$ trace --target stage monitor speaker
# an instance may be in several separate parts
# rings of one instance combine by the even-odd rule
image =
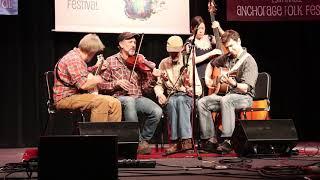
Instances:
[[[40,141],[38,149],[39,153],[39,170],[38,175],[40,180],[74,179],[108,179],[117,180],[118,178],[117,151],[117,136],[88,136],[71,135],[67,136],[44,136],[40,137]]]
[[[124,121],[122,122],[80,122],[78,123],[79,127],[80,135],[114,135],[118,136],[118,159],[136,159],[137,157],[137,151],[139,140],[139,123],[137,122],[128,122]]]
[[[298,139],[296,129],[294,123],[292,119],[272,119],[270,120],[239,120],[236,125],[234,132],[232,136],[232,144],[235,151],[237,153],[241,156],[268,156],[270,155],[275,156],[290,155],[292,148],[296,146]]]

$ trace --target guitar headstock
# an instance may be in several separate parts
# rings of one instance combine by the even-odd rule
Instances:
[[[208,12],[211,14],[215,15],[217,10],[215,1],[213,0],[209,0],[208,3]]]

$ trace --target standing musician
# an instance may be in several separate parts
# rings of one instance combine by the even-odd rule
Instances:
[[[91,110],[91,122],[114,121],[121,121],[122,112],[121,109],[121,103],[114,97],[89,93],[80,93],[84,90],[91,90],[99,83],[103,81],[99,75],[94,75],[88,72],[92,67],[88,68],[86,63],[90,62],[93,57],[97,52],[102,51],[105,47],[99,38],[96,34],[86,34],[80,41],[77,47],[70,51],[59,60],[55,67],[54,71],[55,75],[53,91],[53,97],[57,109],[74,109]],[[93,68],[96,68],[96,64]]]
[[[209,63],[206,70],[206,85],[209,87],[215,86],[214,82],[211,77],[213,67],[226,67],[236,72],[235,78],[229,77],[228,73],[224,73],[220,75],[218,83],[223,83],[228,86],[229,90],[225,95],[211,94],[200,99],[197,103],[201,131],[201,139],[206,143],[205,150],[212,152],[229,153],[232,149],[230,138],[231,137],[235,127],[235,110],[243,108],[251,107],[254,94],[255,94],[254,89],[258,74],[258,68],[255,60],[241,45],[241,41],[239,33],[233,30],[227,30],[221,37],[222,42],[229,52],[228,54],[218,57]],[[218,143],[212,118],[211,111],[221,111],[222,119],[222,132],[221,137],[225,140],[219,146]]]
[[[161,107],[150,99],[143,96],[144,92],[153,88],[156,83],[156,77],[160,76],[160,71],[155,68],[155,63],[148,61],[140,54],[136,55],[136,34],[128,32],[123,32],[118,37],[118,41],[120,52],[107,58],[104,65],[104,70],[101,75],[104,80],[103,82],[99,84],[99,90],[105,93],[111,94],[120,100],[123,108],[124,116],[125,121],[131,121],[138,122],[138,114],[142,114],[146,116],[143,129],[140,134],[140,141],[138,149],[139,154],[151,154],[151,149],[148,142],[152,137],[162,116],[162,111]]]
[[[178,36],[171,36],[167,41],[167,51],[170,56],[162,60],[159,65],[159,69],[164,73],[166,78],[158,78],[157,84],[154,88],[159,104],[163,105],[166,109],[166,111],[171,128],[171,142],[170,147],[166,149],[165,154],[167,155],[179,152],[181,152],[193,149],[192,134],[191,118],[192,108],[192,73],[192,61],[186,62],[189,58],[184,56],[181,51],[183,50],[183,40]],[[202,87],[196,71],[196,95],[200,96],[202,92]],[[167,94],[168,96],[164,95]]]
[[[205,23],[202,17],[200,16],[194,16],[190,22],[192,35],[196,32],[194,43],[195,47],[195,61],[200,80],[201,80],[202,84],[203,87],[205,87],[204,79],[205,75],[204,73],[206,68],[206,65],[210,62],[211,58],[211,57],[222,54],[221,50],[217,49],[215,49],[216,47],[216,43],[215,36],[206,34],[206,30]],[[220,23],[217,21],[213,21],[212,23],[212,27],[213,29],[217,28],[218,29],[220,34],[224,33],[223,29],[220,27]],[[188,38],[186,42],[191,44],[194,38],[194,35],[193,35]],[[203,88],[204,91],[204,95],[208,95],[207,88]]]

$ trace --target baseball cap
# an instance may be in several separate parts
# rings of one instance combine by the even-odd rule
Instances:
[[[128,32],[125,32],[121,33],[118,37],[118,42],[122,42],[121,41],[133,38],[139,37],[139,34]]]

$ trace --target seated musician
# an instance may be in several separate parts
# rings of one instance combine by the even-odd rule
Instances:
[[[149,98],[143,96],[145,91],[152,89],[156,82],[156,77],[160,75],[160,71],[155,68],[150,67],[156,65],[152,62],[146,60],[140,53],[137,58],[136,51],[136,40],[137,34],[127,32],[123,32],[118,37],[118,41],[120,52],[107,58],[104,65],[104,70],[101,75],[104,80],[103,82],[99,84],[99,90],[103,93],[111,94],[116,97],[121,101],[125,121],[133,121],[138,122],[138,114],[143,114],[146,118],[142,129],[139,136],[140,140],[138,150],[138,154],[149,154],[152,152],[148,142],[152,137],[162,116],[162,110],[160,106]],[[145,64],[148,64],[150,68],[147,70],[143,68]]]
[[[94,122],[111,121],[121,121],[122,114],[120,101],[113,97],[109,96],[95,94],[86,92],[87,93],[82,93],[83,91],[87,91],[95,88],[97,84],[103,81],[100,76],[89,73],[90,68],[88,68],[86,63],[90,62],[96,53],[103,50],[105,46],[104,46],[99,37],[95,34],[86,34],[80,41],[77,47],[70,51],[59,60],[55,66],[55,70],[54,71],[55,75],[53,91],[53,97],[57,109],[74,109],[91,110],[91,116],[90,121]]]
[[[172,154],[177,152],[181,152],[193,149],[192,135],[191,116],[193,103],[192,94],[192,61],[188,62],[188,58],[184,58],[181,52],[183,49],[183,40],[178,36],[171,36],[167,41],[167,51],[170,56],[164,59],[160,63],[159,68],[164,74],[162,78],[160,76],[158,79],[157,84],[154,88],[158,101],[166,110],[171,129],[171,134],[170,138],[171,142],[170,147],[166,149],[165,154],[167,155]],[[200,96],[202,92],[201,84],[196,70],[196,95]]]
[[[199,115],[200,127],[202,132],[201,137],[205,145],[204,149],[211,152],[228,153],[232,150],[230,139],[235,127],[235,110],[237,109],[251,107],[254,94],[254,89],[258,74],[258,68],[255,60],[241,45],[241,41],[239,33],[233,30],[228,30],[222,35],[221,40],[223,44],[227,49],[229,53],[216,58],[209,63],[206,70],[205,75],[206,84],[209,88],[220,87],[220,88],[226,85],[229,91],[224,94],[219,93],[206,96],[200,99],[197,104]],[[221,111],[222,121],[222,132],[221,137],[225,140],[220,144],[218,144],[215,131],[214,124],[212,118],[211,111]],[[212,72],[216,67],[225,67],[229,69],[229,73],[221,73],[219,77],[215,80],[211,79]],[[230,77],[229,74],[235,72],[235,77]]]

